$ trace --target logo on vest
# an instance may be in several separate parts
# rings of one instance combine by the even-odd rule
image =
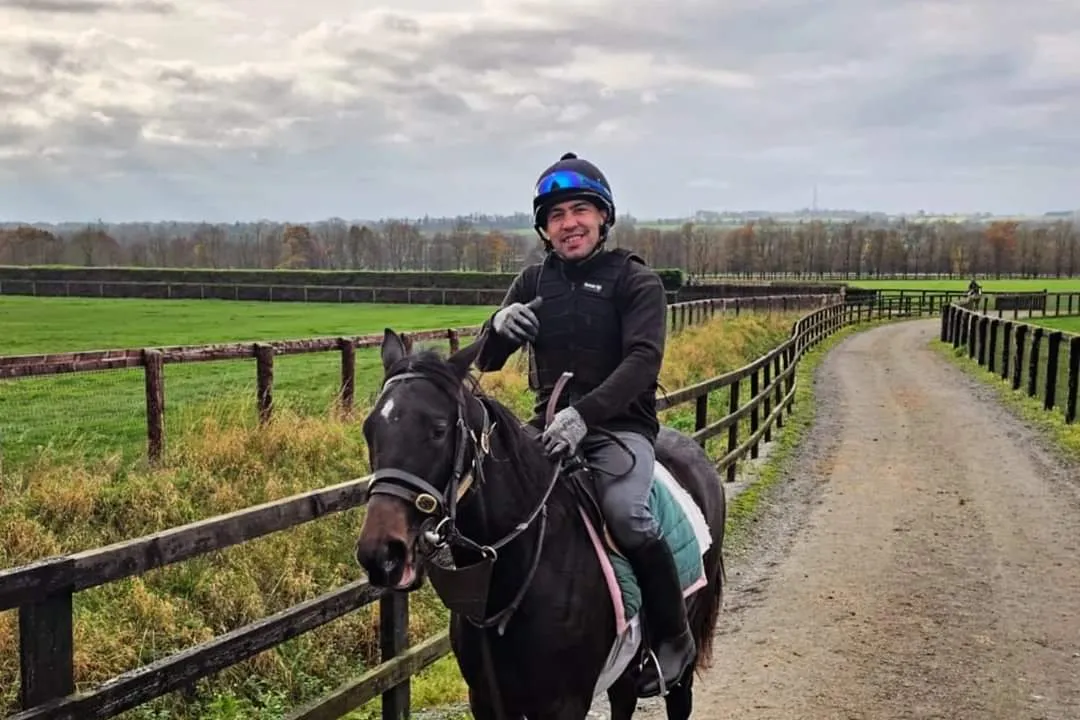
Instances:
[[[602,291],[602,285],[592,282],[583,282],[583,288],[598,293]]]

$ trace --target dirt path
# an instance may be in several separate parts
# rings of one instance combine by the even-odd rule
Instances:
[[[1080,480],[1040,447],[1036,436],[997,405],[991,392],[934,354],[926,345],[939,326],[935,320],[881,327],[849,338],[826,357],[818,375],[819,418],[743,556],[729,563],[729,595],[721,620],[714,667],[696,683],[695,718],[784,719],[998,718],[1011,720],[1080,718]],[[635,717],[663,718],[655,702],[647,702]],[[606,716],[604,703],[598,703],[596,716]]]

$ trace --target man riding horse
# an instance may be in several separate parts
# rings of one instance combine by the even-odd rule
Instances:
[[[591,470],[609,532],[630,563],[638,579],[655,663],[647,666],[640,686],[642,697],[660,694],[660,672],[665,688],[677,683],[695,660],[696,647],[690,631],[675,562],[649,506],[654,467],[656,435],[659,429],[655,398],[663,356],[666,330],[666,296],[661,280],[640,256],[625,250],[604,248],[616,215],[610,184],[594,165],[569,152],[540,175],[533,198],[534,226],[547,251],[544,261],[526,267],[513,282],[499,310],[484,325],[485,344],[474,364],[482,371],[498,371],[517,348],[530,343],[530,386],[537,394],[536,413],[529,423],[543,431],[542,441],[551,455],[580,453]],[[543,429],[544,409],[562,373],[574,373],[559,396],[552,422]]]

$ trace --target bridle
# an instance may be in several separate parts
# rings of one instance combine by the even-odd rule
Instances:
[[[425,479],[401,468],[383,467],[374,472],[368,488],[369,497],[378,494],[390,495],[406,501],[427,517],[421,524],[418,545],[433,586],[445,606],[481,630],[495,627],[502,637],[511,618],[521,604],[537,570],[546,534],[547,503],[564,469],[564,458],[558,460],[543,496],[528,517],[495,543],[482,545],[462,534],[456,524],[458,506],[472,489],[484,485],[484,463],[490,455],[490,437],[495,427],[485,401],[459,387],[454,400],[457,406],[455,423],[456,443],[454,461],[445,491],[440,491]],[[529,570],[518,591],[507,607],[489,617],[485,617],[492,574],[499,550],[527,530],[539,516],[540,520],[539,532]],[[502,700],[488,634],[481,633],[481,646],[484,667],[497,719],[508,720]],[[440,564],[436,557],[440,550],[456,546],[472,550],[481,554],[481,560],[465,567],[447,567]],[[412,380],[427,380],[446,393],[439,383],[424,373],[408,371],[386,378],[380,390],[380,396],[392,383]],[[479,435],[467,424],[467,397],[479,404],[483,419]],[[555,386],[547,407],[547,421],[550,422],[558,397],[573,374],[564,373]],[[469,454],[471,458],[470,470],[466,472]]]
[[[421,524],[418,540],[419,555],[423,558],[434,588],[449,609],[460,614],[478,628],[498,627],[500,636],[521,603],[538,567],[546,530],[547,504],[562,471],[562,459],[557,463],[545,492],[529,516],[496,542],[489,544],[481,544],[462,534],[457,526],[457,508],[472,490],[484,485],[484,465],[490,454],[490,438],[495,426],[484,401],[459,387],[454,400],[458,408],[455,422],[456,448],[450,476],[443,492],[413,472],[393,467],[381,467],[373,473],[368,489],[369,497],[380,494],[393,496],[403,500],[427,516]],[[516,595],[508,606],[490,617],[485,616],[492,572],[500,550],[532,526],[538,516],[540,520],[539,536],[528,573]],[[436,554],[447,547],[460,547],[480,553],[481,560],[465,567],[446,567],[437,562]],[[408,371],[386,378],[380,391],[384,393],[392,384],[412,380],[427,380],[446,392],[436,380],[424,373]],[[469,426],[467,419],[467,397],[479,404],[483,419],[479,434]]]

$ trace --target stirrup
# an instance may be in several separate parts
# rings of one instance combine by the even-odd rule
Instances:
[[[650,647],[646,657],[639,668],[639,672],[644,670],[650,659],[653,667],[655,667],[658,680],[659,693],[658,697],[666,697],[670,691],[665,682],[663,674],[663,669],[660,664],[657,656],[654,650]],[[640,684],[636,690],[640,693]]]

